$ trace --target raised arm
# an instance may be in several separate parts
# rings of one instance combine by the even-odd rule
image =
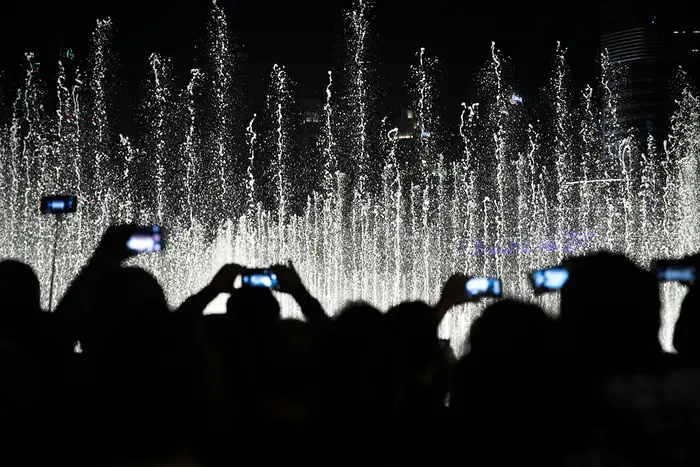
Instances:
[[[468,277],[462,274],[455,274],[448,279],[445,283],[442,290],[440,299],[434,307],[437,313],[438,323],[440,323],[448,311],[454,307],[469,302],[466,287]]]
[[[57,306],[53,316],[54,327],[59,339],[65,340],[72,346],[73,341],[78,340],[81,326],[86,314],[91,311],[94,291],[98,282],[104,273],[121,266],[124,261],[135,254],[127,248],[128,239],[133,233],[136,226],[130,225],[110,226],[103,236],[97,248],[80,273],[72,283]]]
[[[291,295],[299,305],[304,316],[309,324],[316,327],[324,327],[331,321],[318,300],[307,290],[290,260],[289,265],[277,265],[272,268],[278,279],[278,291]]]
[[[233,289],[235,279],[245,271],[244,267],[237,264],[226,264],[219,270],[210,283],[197,293],[188,298],[178,309],[178,313],[185,314],[191,316],[201,316],[208,305],[221,293],[230,293]]]

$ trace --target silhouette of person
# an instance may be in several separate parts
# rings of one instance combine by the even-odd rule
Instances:
[[[25,264],[14,260],[2,260],[0,264],[0,332],[3,337],[24,341],[30,338],[32,334],[38,331],[37,327],[44,325],[46,315],[42,312],[40,303],[41,293],[39,281],[32,268]]]
[[[469,439],[470,463],[477,465],[558,465],[562,458],[559,433],[560,425],[561,399],[557,397],[558,375],[555,357],[558,350],[555,322],[536,306],[509,300],[502,300],[486,308],[480,317],[475,320],[469,332],[468,352],[458,363],[454,371],[450,407],[455,418],[453,426],[457,439]]]
[[[700,368],[700,286],[697,281],[693,286],[690,287],[682,303],[678,319],[675,326],[673,338],[673,344],[681,360],[681,365],[694,368]]]
[[[657,280],[652,273],[643,270],[623,255],[602,252],[574,259],[567,263],[569,278],[561,292],[561,313],[559,317],[563,338],[578,370],[586,371],[590,376],[603,376],[623,372],[631,372],[663,367],[665,360],[658,337],[660,325],[660,299]]]

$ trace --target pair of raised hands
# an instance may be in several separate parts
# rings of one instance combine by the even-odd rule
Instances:
[[[101,241],[94,254],[91,263],[102,266],[117,267],[126,260],[138,254],[127,247],[127,243],[138,227],[130,224],[120,225],[110,226],[102,237]],[[278,282],[277,291],[292,294],[304,290],[303,284],[291,261],[286,265],[277,265],[270,268],[277,276]],[[220,293],[228,293],[232,290],[235,279],[249,269],[239,264],[227,264],[222,267],[209,284],[212,289]]]
[[[287,265],[276,265],[269,268],[277,276],[278,286],[275,290],[285,293],[293,294],[304,289],[301,279],[290,260]],[[209,285],[214,291],[221,293],[231,293],[235,279],[246,272],[248,268],[237,264],[231,263],[223,266],[217,273],[212,280]]]
[[[127,259],[137,255],[127,247],[127,242],[137,227],[133,225],[110,226],[105,233],[93,257],[93,261],[97,260],[102,264],[117,266]],[[463,274],[455,274],[446,281],[443,287],[440,299],[436,308],[445,312],[451,308],[471,301],[466,291],[466,283],[469,277]],[[278,280],[278,291],[291,294],[305,290],[304,286],[300,277],[290,260],[287,265],[277,265],[270,268],[276,275]],[[213,278],[209,285],[212,290],[221,293],[228,293],[232,291],[234,282],[237,277],[245,273],[248,268],[234,263],[224,265]]]

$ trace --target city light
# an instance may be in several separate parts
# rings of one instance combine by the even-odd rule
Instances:
[[[522,105],[523,103],[523,99],[522,97],[515,94],[513,94],[510,99],[510,103],[514,105]]]

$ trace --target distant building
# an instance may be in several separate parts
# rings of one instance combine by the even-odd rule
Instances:
[[[410,139],[414,138],[418,129],[418,122],[413,111],[409,109],[402,109],[400,118],[396,119],[396,127],[398,130],[396,137],[399,139]]]
[[[296,140],[294,160],[296,161],[296,177],[303,178],[312,182],[314,178],[319,176],[322,164],[321,157],[322,157],[320,145],[323,137],[325,126],[325,118],[323,109],[324,101],[317,98],[303,98],[299,100],[299,109],[301,117],[301,125],[298,127],[299,131],[295,138]],[[303,203],[306,200],[304,196],[298,201]],[[315,185],[310,182],[309,187]]]
[[[509,98],[509,102],[511,105],[520,106],[524,105],[524,103],[523,98],[519,95],[515,94],[511,94],[513,95]]]
[[[426,129],[417,117],[414,111],[410,109],[402,109],[400,117],[395,122],[395,127],[398,131],[392,133],[392,137],[400,140],[404,140],[418,138],[431,138],[431,133],[427,127]]]
[[[322,123],[323,119],[323,102],[319,99],[309,98],[305,98],[300,101],[302,120],[302,125],[316,125]]]
[[[700,62],[700,18],[692,0],[684,3],[658,0],[605,0],[601,10],[601,47],[607,50],[612,61],[621,63],[627,68],[628,81],[619,113],[623,127],[636,128],[644,137],[650,133],[663,136],[668,131],[668,119],[672,109],[670,85],[680,65],[691,73],[697,73]]]

